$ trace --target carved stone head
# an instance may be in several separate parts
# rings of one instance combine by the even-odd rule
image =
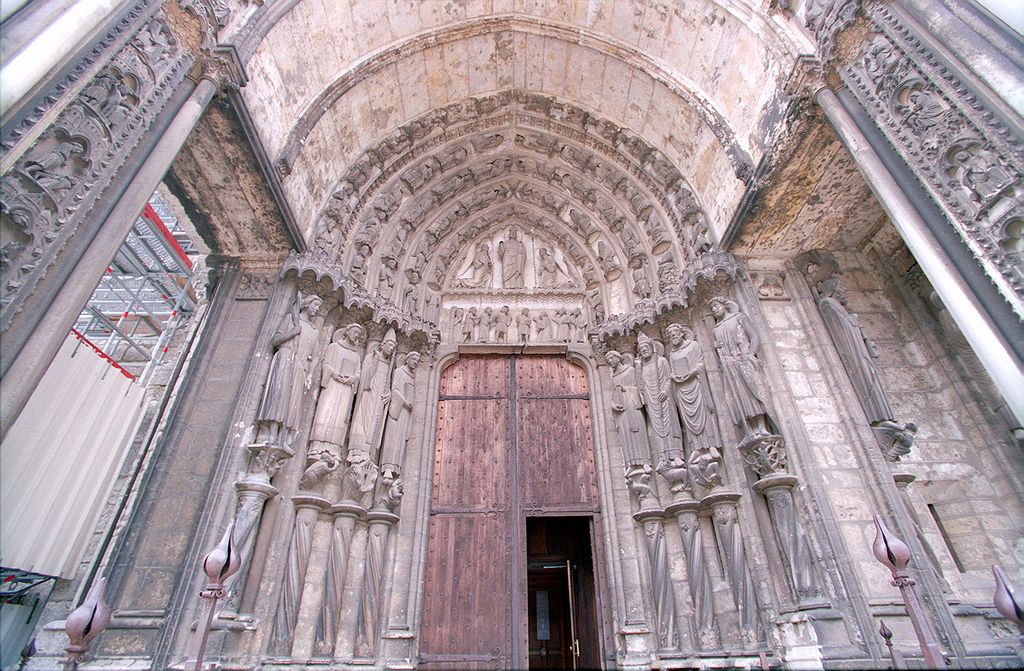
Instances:
[[[410,371],[414,371],[418,366],[421,360],[421,356],[419,352],[415,351],[410,351],[406,357],[405,365]]]
[[[643,332],[638,335],[637,342],[637,351],[641,358],[645,360],[650,358],[654,355],[655,348],[653,340]]]
[[[299,301],[299,308],[300,312],[311,318],[317,314],[322,306],[323,302],[319,296],[315,295],[308,295],[300,297]]]
[[[397,346],[397,338],[394,329],[389,329],[386,334],[381,344],[381,352],[384,353],[387,358],[390,358],[394,353]]]
[[[609,365],[613,370],[617,370],[623,358],[622,354],[615,350],[609,350],[605,355],[605,359]]]
[[[365,332],[361,325],[354,323],[343,327],[338,328],[335,332],[333,338],[333,342],[340,343],[343,339],[353,346],[359,345],[365,336]]]
[[[709,304],[713,315],[717,321],[721,321],[725,316],[731,313],[735,313],[738,309],[736,302],[724,296],[716,296],[710,299]]]

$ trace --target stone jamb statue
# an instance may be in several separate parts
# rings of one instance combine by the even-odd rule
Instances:
[[[366,354],[361,368],[359,392],[356,399],[348,443],[348,458],[350,462],[357,456],[373,459],[382,437],[388,406],[391,399],[390,383],[394,352],[397,346],[397,339],[394,329],[389,329],[381,343]]]
[[[303,391],[312,387],[313,351],[319,334],[312,321],[323,305],[320,296],[299,294],[289,312],[282,319],[270,342],[274,352],[267,381],[256,418],[257,428],[256,443],[279,444],[283,437],[286,443],[291,441],[290,433],[296,429],[301,411]]]
[[[685,442],[689,452],[688,463],[691,477],[696,484],[706,487],[720,484],[719,468],[721,443],[714,422],[714,409],[704,376],[705,364],[700,346],[691,327],[676,323],[668,325],[666,332],[672,349],[668,356],[673,384],[673,396],[685,435]]]
[[[845,293],[838,275],[830,275],[816,284],[820,313],[872,428],[878,433],[882,443],[882,451],[887,460],[896,461],[910,452],[918,426],[912,422],[903,423],[896,420],[896,414],[885,392],[876,363],[878,352],[874,344],[864,332],[857,316],[848,311]]]
[[[344,442],[348,429],[351,410],[360,381],[362,359],[361,350],[365,332],[361,325],[353,323],[335,330],[332,343],[325,350],[321,371],[321,392],[310,437],[310,441],[319,441],[340,447]]]
[[[652,473],[650,448],[636,368],[628,356],[613,350],[606,353],[605,358],[611,368],[612,387],[611,406],[623,453],[626,483],[643,510],[658,508],[657,501],[650,483]]]
[[[636,366],[640,394],[646,414],[649,441],[658,459],[657,471],[669,481],[671,491],[676,492],[686,488],[688,483],[681,431],[676,413],[672,391],[671,369],[667,359],[658,352],[654,339],[641,332],[638,336],[637,347],[639,358]]]
[[[749,317],[740,311],[737,302],[722,296],[717,296],[708,301],[717,324],[713,329],[714,345],[721,362],[724,381],[729,394],[731,416],[735,424],[742,427],[745,439],[772,435],[768,425],[768,395],[762,365],[756,354],[760,345],[760,338]]]
[[[392,377],[390,398],[381,454],[382,479],[387,482],[397,479],[400,473],[415,399],[415,371],[419,364],[422,355],[415,351],[410,351],[406,356],[404,363],[395,370]]]

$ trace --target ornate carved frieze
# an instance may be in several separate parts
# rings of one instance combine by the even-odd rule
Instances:
[[[276,280],[276,273],[244,272],[241,275],[239,285],[235,295],[236,300],[266,300],[269,296],[274,283]]]
[[[840,72],[843,80],[873,118],[874,122],[913,170],[999,290],[1020,316],[1024,314],[1024,264],[1021,257],[1024,222],[1024,146],[1019,135],[1002,121],[952,68],[908,27],[894,9],[879,3],[868,13],[872,30],[866,35],[857,58]]]
[[[6,330],[26,299],[47,272],[55,258],[101,198],[108,183],[137,144],[185,74],[189,58],[169,30],[160,11],[125,44],[104,68],[65,106],[56,119],[0,179],[0,229],[4,232],[0,255],[0,330]],[[28,127],[5,131],[4,149],[8,149]],[[71,86],[73,78],[60,86]],[[113,42],[118,36],[107,36]]]
[[[513,171],[544,175],[546,180],[578,199],[581,206],[614,216],[616,200],[627,204],[632,218],[648,232],[657,254],[667,248],[668,239],[660,230],[666,212],[681,240],[700,238],[700,229],[707,231],[699,207],[679,172],[655,149],[627,131],[553,99],[517,91],[508,91],[488,98],[474,99],[412,122],[373,148],[347,172],[331,205],[345,224],[342,238],[356,237],[355,222],[370,226],[391,214],[400,195],[417,195],[428,189],[434,200],[447,201],[458,189]],[[466,160],[511,150],[512,156],[496,156],[470,168]],[[516,130],[486,134],[487,127],[516,126]],[[481,136],[449,148],[451,140],[471,136]],[[393,175],[398,176],[399,190],[386,186]],[[605,184],[600,190],[587,183],[593,181]],[[444,150],[430,156],[430,151],[444,146]],[[652,195],[659,204],[659,209],[649,201]]]
[[[75,64],[66,74],[54,80],[46,90],[42,92],[28,109],[16,111],[10,118],[6,119],[0,134],[0,146],[5,154],[3,164],[5,172],[9,166],[8,162],[20,155],[24,142],[38,136],[37,125],[41,120],[52,117],[69,102],[68,95],[78,93],[102,64],[127,45],[129,41],[159,57],[150,60],[155,63],[161,57],[171,56],[171,50],[175,41],[161,13],[154,16],[161,3],[154,0],[139,0],[128,8],[122,16]],[[142,30],[138,31],[139,25],[144,25]]]
[[[724,251],[709,251],[690,261],[680,270],[678,282],[661,293],[656,299],[640,302],[628,313],[611,315],[607,320],[601,322],[597,330],[597,337],[602,340],[627,334],[643,324],[653,324],[658,316],[676,308],[686,308],[690,306],[692,296],[699,286],[710,285],[720,279],[734,280],[740,272],[740,264],[733,255]]]

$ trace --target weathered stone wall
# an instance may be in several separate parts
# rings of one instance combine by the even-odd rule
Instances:
[[[209,513],[207,508],[217,497],[211,495],[211,484],[225,444],[231,445],[231,421],[238,399],[240,386],[251,359],[266,305],[265,301],[243,301],[234,299],[239,279],[237,271],[229,271],[220,284],[209,314],[208,339],[194,356],[201,358],[192,375],[154,457],[153,466],[142,485],[147,493],[130,524],[129,532],[111,570],[110,602],[119,615],[103,638],[98,655],[156,658],[160,651],[161,639],[169,634],[166,617],[177,610],[176,596],[178,589],[194,595],[194,584],[182,585],[182,579],[190,576],[188,565],[200,520]]]
[[[836,252],[849,309],[878,349],[877,369],[898,418],[918,425],[911,452],[895,463],[886,462],[818,309],[810,284],[795,263],[786,268],[785,292],[760,301],[785,378],[809,442],[801,455],[811,460],[829,499],[827,503],[857,575],[850,577],[876,612],[890,621],[900,614],[882,604],[899,604],[899,595],[889,583],[888,571],[871,556],[870,545],[875,535],[870,516],[895,507],[894,486],[885,480],[898,472],[917,477],[909,487],[908,528],[920,527],[920,536],[905,539],[914,547],[919,589],[927,593],[930,580],[943,601],[965,604],[952,612],[965,649],[976,654],[991,650],[993,642],[985,623],[992,619],[990,607],[990,564],[997,563],[1018,572],[1021,537],[1020,452],[1011,445],[1007,426],[990,410],[980,407],[942,343],[940,326],[921,300],[918,276],[902,272],[912,264],[893,241],[886,251]],[[896,636],[909,646],[913,635],[904,620]]]

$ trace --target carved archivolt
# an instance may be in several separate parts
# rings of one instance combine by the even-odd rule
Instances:
[[[966,244],[1018,314],[1024,315],[1024,264],[1021,257],[1024,222],[1024,153],[1018,136],[972,94],[954,71],[920,42],[892,10],[879,4],[869,14],[872,30],[864,38],[858,58],[841,72],[843,79],[935,199]]]
[[[344,278],[379,304],[428,323],[438,323],[446,308],[471,301],[483,306],[579,311],[596,326],[607,318],[650,308],[667,297],[683,305],[688,267],[704,267],[715,252],[704,214],[681,173],[657,150],[633,134],[586,111],[548,97],[511,90],[490,97],[468,99],[429,114],[398,129],[372,147],[350,167],[321,213],[307,262],[340,281]],[[523,268],[502,262],[503,252]],[[520,239],[509,240],[510,230]]]
[[[161,12],[156,13],[121,49],[63,108],[55,120],[0,179],[0,230],[4,231],[0,256],[0,330],[7,330],[16,313],[105,190],[96,186],[109,183],[185,74],[188,57],[172,35]],[[44,108],[40,107],[3,137],[4,149],[15,145]]]

